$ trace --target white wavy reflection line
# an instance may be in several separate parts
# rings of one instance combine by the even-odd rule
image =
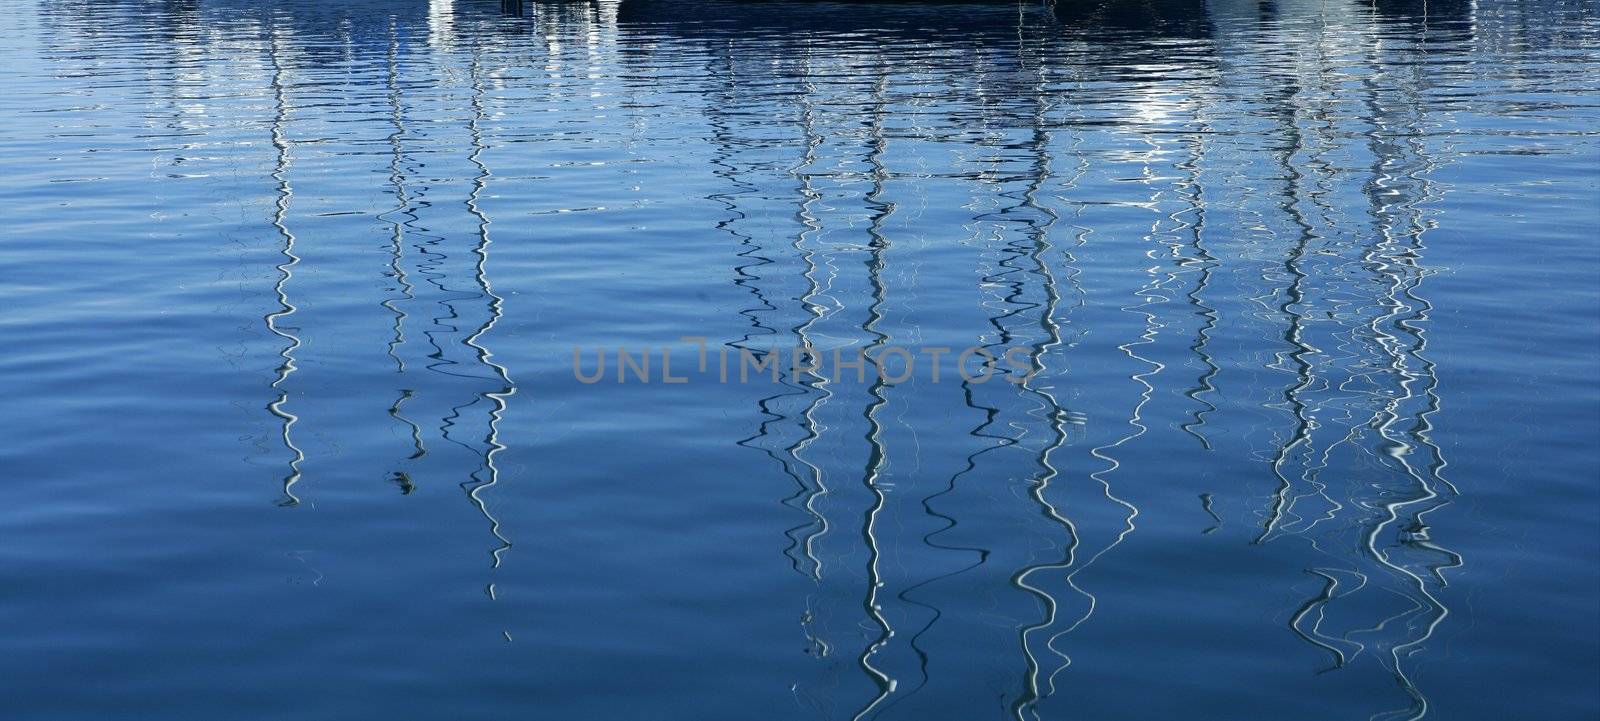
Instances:
[[[879,479],[887,460],[887,449],[882,438],[882,426],[876,414],[887,402],[887,385],[881,376],[876,376],[869,391],[873,397],[863,414],[868,424],[867,440],[870,448],[864,484],[872,492],[873,502],[863,520],[862,537],[868,548],[867,591],[863,600],[864,610],[879,630],[879,636],[864,649],[858,658],[858,664],[873,680],[879,690],[879,694],[852,717],[852,721],[860,721],[867,717],[896,691],[896,680],[885,671],[872,664],[872,657],[893,639],[894,631],[877,597],[884,583],[879,566],[882,554],[876,534],[877,518],[888,500]],[[863,329],[875,337],[862,353],[885,347],[891,337],[877,329],[877,324],[882,318],[887,293],[881,274],[885,267],[884,255],[890,244],[881,230],[896,208],[894,202],[881,200],[885,187],[885,173],[882,158],[888,145],[883,126],[887,73],[880,73],[873,92],[874,104],[870,129],[871,142],[867,158],[872,169],[873,183],[864,200],[874,211],[867,231],[869,238],[868,278],[873,297]]]
[[[269,32],[268,54],[272,72],[270,81],[274,102],[275,112],[270,128],[270,142],[276,153],[272,177],[277,183],[272,225],[282,240],[281,254],[286,260],[275,267],[280,274],[273,288],[281,309],[267,314],[264,318],[268,331],[287,342],[279,353],[282,362],[270,387],[279,390],[279,396],[267,406],[269,412],[281,420],[280,439],[291,455],[287,474],[282,481],[280,506],[298,506],[302,501],[293,489],[302,478],[301,466],[307,456],[293,441],[293,428],[300,418],[287,409],[290,394],[282,387],[296,370],[294,353],[303,343],[293,332],[300,329],[290,326],[280,326],[279,321],[293,316],[299,310],[289,299],[287,288],[301,259],[295,252],[296,238],[286,224],[293,191],[288,179],[288,172],[292,163],[291,142],[287,140],[285,132],[289,111],[284,68],[281,61],[277,30],[274,26]]]
[[[505,366],[495,361],[492,351],[479,341],[493,329],[503,314],[503,298],[495,292],[488,274],[488,260],[493,242],[490,232],[491,220],[478,204],[493,173],[482,158],[486,148],[482,124],[485,113],[485,89],[480,55],[475,47],[470,70],[472,93],[471,105],[472,111],[468,124],[472,150],[467,159],[478,169],[465,203],[468,213],[478,220],[478,242],[472,250],[476,257],[474,277],[482,295],[488,302],[488,316],[480,327],[462,341],[464,345],[474,350],[479,363],[491,368],[504,387],[499,391],[482,393],[480,397],[490,399],[492,406],[489,416],[483,461],[487,476],[468,491],[468,496],[479,512],[489,522],[491,535],[501,543],[491,551],[491,569],[499,569],[505,553],[513,546],[512,541],[502,534],[500,520],[490,512],[484,494],[499,484],[500,470],[496,463],[496,456],[507,448],[499,439],[499,424],[512,396],[516,394],[516,385]]]
[[[1037,394],[1043,404],[1041,411],[1051,434],[1050,440],[1036,457],[1041,470],[1028,492],[1044,516],[1061,527],[1068,534],[1062,560],[1056,563],[1032,565],[1018,572],[1012,580],[1016,586],[1036,596],[1045,607],[1041,620],[1020,630],[1020,643],[1027,667],[1025,674],[1025,693],[1013,706],[1013,716],[1021,721],[1029,711],[1038,719],[1037,701],[1042,700],[1042,663],[1033,653],[1031,638],[1036,632],[1050,628],[1057,619],[1059,602],[1047,591],[1028,582],[1033,573],[1070,567],[1074,559],[1078,538],[1076,526],[1047,497],[1051,484],[1061,474],[1051,456],[1068,442],[1066,409],[1049,387],[1037,387],[1033,379],[1046,375],[1050,369],[1047,360],[1051,351],[1063,345],[1061,324],[1056,319],[1061,297],[1046,253],[1053,248],[1048,235],[1060,217],[1054,210],[1038,202],[1037,193],[1050,177],[1051,158],[1047,150],[1053,136],[1036,126],[1037,164],[1033,180],[1024,194],[1024,205],[1038,209],[1047,220],[1034,230],[1035,244],[1032,254],[1036,273],[1040,276],[1045,298],[1038,322],[1046,337],[1035,347],[1030,359],[1031,368],[1022,385],[1025,390]],[[1045,108],[1037,110],[1041,127]],[[1065,182],[1067,188],[1076,184],[1075,177]]]

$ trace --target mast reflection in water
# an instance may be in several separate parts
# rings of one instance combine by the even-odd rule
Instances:
[[[0,58],[13,73],[4,121],[3,327],[4,463],[12,472],[1,670],[20,718],[171,717],[827,719],[1422,719],[1585,718],[1600,712],[1594,517],[1600,509],[1600,258],[1597,4],[1582,2],[804,2],[800,0],[339,2],[131,1],[20,4]],[[896,349],[951,349],[938,380],[921,364],[907,383],[788,361],[795,348],[890,357]],[[666,347],[687,383],[663,383],[667,367],[574,378],[573,348],[611,356]],[[774,362],[777,375],[719,383],[718,355]],[[1008,358],[986,382],[955,371],[960,348]]]

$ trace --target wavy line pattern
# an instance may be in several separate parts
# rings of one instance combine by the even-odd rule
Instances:
[[[0,659],[23,716],[93,718],[112,708],[232,717],[432,714],[690,719],[1483,718],[1594,716],[1593,471],[1600,295],[1595,289],[1600,7],[1594,0],[1281,2],[809,3],[798,0],[434,0],[418,3],[24,1],[0,56],[17,78],[0,107],[1,174],[0,284],[0,396],[22,403],[3,425],[16,496],[0,513],[15,538],[0,617],[24,619]],[[602,362],[598,377],[574,377],[577,360]]]

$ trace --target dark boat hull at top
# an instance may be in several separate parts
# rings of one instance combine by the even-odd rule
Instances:
[[[1592,0],[1504,2],[923,2],[79,1],[10,3],[0,113],[0,404],[0,469],[0,681],[7,719],[875,719],[1483,720],[1600,716],[1600,383],[1600,5]]]

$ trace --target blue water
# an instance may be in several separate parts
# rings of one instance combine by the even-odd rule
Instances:
[[[1099,719],[1591,719],[1600,717],[1600,2],[1577,1],[873,3],[608,0],[558,3],[5,0],[0,115],[0,717],[7,719]],[[798,346],[915,361],[903,379],[789,362]],[[981,383],[957,356],[1010,355]],[[774,352],[777,377],[737,370]]]

